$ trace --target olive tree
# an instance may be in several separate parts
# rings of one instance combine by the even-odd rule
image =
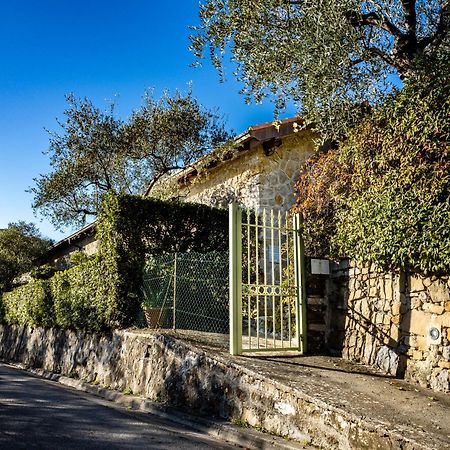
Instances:
[[[223,77],[225,56],[229,53],[234,73],[242,83],[247,101],[261,101],[266,95],[275,98],[277,109],[284,107],[287,100],[295,101],[303,114],[329,136],[339,137],[372,106],[381,103],[398,78],[410,78],[423,68],[430,72],[436,65],[436,58],[449,61],[450,1],[444,0],[203,0],[200,5],[200,20],[191,37],[192,49],[200,61],[207,55]]]
[[[149,93],[145,96],[143,104],[126,121],[116,116],[114,105],[105,111],[94,105],[90,99],[78,99],[73,95],[67,95],[68,107],[64,113],[66,120],[58,122],[61,128],[59,132],[50,132],[50,145],[47,153],[50,157],[51,171],[38,177],[30,190],[34,196],[33,208],[59,228],[69,225],[82,226],[89,217],[95,218],[104,193],[109,192],[134,194],[143,192],[148,186],[152,187],[163,175],[188,166],[212,148],[228,140],[228,135],[217,112],[205,109],[189,91],[186,95],[178,92],[173,96],[166,92],[158,99]]]

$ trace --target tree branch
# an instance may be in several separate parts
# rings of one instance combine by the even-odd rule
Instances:
[[[443,4],[440,15],[438,24],[436,30],[434,34],[423,39],[419,40],[418,45],[419,49],[423,51],[427,46],[437,47],[441,44],[449,30],[450,24],[450,0],[448,0]]]
[[[405,15],[405,19],[406,25],[408,29],[408,34],[412,37],[416,37],[417,20],[416,11],[416,0],[401,0],[402,7]]]
[[[358,17],[353,12],[353,16],[354,17],[350,16],[351,24],[354,26],[376,26],[387,31],[395,38],[404,38],[406,37],[404,33],[386,17],[382,16],[375,12],[371,12],[366,14],[363,14]]]
[[[96,212],[83,208],[78,208],[80,209],[75,209],[74,212],[78,214],[83,214],[85,216],[92,215],[90,216],[95,216],[96,214]]]
[[[396,62],[394,58],[388,54],[384,52],[378,48],[374,47],[367,47],[367,50],[374,55],[378,57],[390,65],[397,69],[399,69],[396,64]]]

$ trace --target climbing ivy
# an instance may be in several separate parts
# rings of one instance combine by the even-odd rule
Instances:
[[[190,251],[205,252],[213,250],[223,250],[227,248],[228,225],[226,212],[202,205],[164,201],[136,196],[110,194],[104,197],[97,224],[98,254],[79,263],[70,269],[58,272],[51,279],[35,281],[4,295],[5,322],[36,326],[53,326],[94,331],[101,331],[128,326],[132,324],[140,302],[143,268],[147,255]]]
[[[7,323],[23,325],[48,327],[53,325],[54,321],[54,311],[52,299],[50,293],[50,288],[48,280],[34,280],[29,283],[19,287],[10,292],[4,293],[2,297],[2,309],[4,309],[4,319]]]
[[[402,91],[374,111],[370,118],[358,125],[339,149],[316,161],[303,175],[299,185],[300,190],[298,207],[306,216],[306,229],[310,236],[310,241],[319,240],[325,244],[320,251],[333,256],[346,256],[392,269],[399,268],[437,274],[450,271],[450,78],[445,70],[439,75],[435,73],[433,77],[423,75],[408,82]],[[326,222],[328,226],[317,229],[318,219]]]

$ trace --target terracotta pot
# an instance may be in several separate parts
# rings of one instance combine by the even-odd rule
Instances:
[[[150,307],[143,307],[144,314],[149,328],[161,328],[164,324],[167,315],[167,311],[166,309]]]

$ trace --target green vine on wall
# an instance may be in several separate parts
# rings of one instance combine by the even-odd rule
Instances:
[[[375,109],[372,115],[354,129],[348,139],[339,149],[317,157],[303,173],[298,186],[299,194],[298,208],[305,216],[305,225],[310,250],[318,249],[323,255],[344,256],[367,262],[373,262],[387,269],[403,269],[438,275],[450,272],[450,78],[447,71],[437,71],[432,77],[424,75],[408,81],[403,90],[382,106]]]
[[[191,251],[202,252],[227,250],[228,241],[228,212],[201,205],[187,203],[169,202],[136,196],[109,194],[103,200],[97,226],[98,254],[65,271],[58,272],[48,280],[37,280],[3,295],[4,319],[7,323],[35,326],[50,326],[97,331],[126,327],[132,324],[140,304],[143,269],[147,255]]]

